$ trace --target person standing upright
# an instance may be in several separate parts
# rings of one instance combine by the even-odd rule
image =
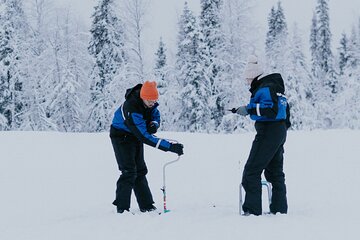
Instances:
[[[261,198],[262,194],[261,175],[264,171],[265,179],[272,184],[272,197],[270,207],[270,213],[275,214],[277,213],[286,214],[288,210],[288,206],[286,194],[285,175],[283,169],[283,162],[284,144],[286,140],[287,130],[290,126],[290,115],[289,106],[286,98],[284,94],[285,90],[283,79],[279,73],[264,75],[264,70],[258,62],[257,56],[250,55],[244,74],[245,79],[250,86],[251,98],[249,104],[231,109],[232,112],[245,116],[249,114],[251,119],[255,121],[256,135],[251,148],[250,153],[244,168],[242,180],[242,185],[245,191],[245,200],[242,207],[245,215],[262,215],[262,205]]]
[[[154,211],[156,209],[146,176],[148,170],[144,160],[144,143],[161,150],[173,152],[179,155],[183,155],[183,145],[179,143],[171,143],[166,140],[158,138],[153,135],[160,126],[160,113],[157,108],[159,95],[156,82],[147,81],[143,84],[139,84],[127,90],[125,96],[125,101],[115,112],[110,131],[110,137],[118,165],[121,175],[117,182],[116,197],[112,204],[116,206],[118,214],[125,211],[129,211],[130,207],[131,194],[133,189],[141,212]]]

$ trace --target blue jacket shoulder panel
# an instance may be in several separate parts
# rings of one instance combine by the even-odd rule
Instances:
[[[125,124],[125,118],[123,112],[123,105],[122,105],[115,111],[114,116],[112,122],[112,126],[116,128],[117,129],[127,132],[131,132]]]
[[[246,106],[252,120],[259,121],[276,121],[285,120],[287,117],[287,100],[284,94],[284,86],[283,81],[280,74],[271,74],[259,80],[253,81],[252,85],[250,90],[252,94],[250,101],[250,103]]]

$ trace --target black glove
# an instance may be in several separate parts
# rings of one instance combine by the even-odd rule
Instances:
[[[183,155],[183,145],[179,143],[172,143],[170,147],[169,151],[173,152],[179,155],[179,156],[182,155]]]
[[[147,126],[147,132],[151,134],[155,134],[156,133],[158,128],[158,124],[155,122],[154,121],[150,122]]]

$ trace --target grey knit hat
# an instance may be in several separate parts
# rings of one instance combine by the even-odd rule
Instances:
[[[254,55],[250,55],[248,59],[246,67],[245,66],[244,77],[246,79],[253,79],[264,73],[263,67],[261,65],[258,61],[258,58]]]

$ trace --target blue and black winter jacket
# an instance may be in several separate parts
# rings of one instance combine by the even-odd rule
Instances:
[[[150,122],[156,122],[158,128],[160,125],[160,114],[157,108],[159,103],[156,103],[152,108],[147,108],[140,97],[140,90],[143,84],[139,84],[134,87],[130,89],[127,89],[125,96],[125,101],[116,111],[112,123],[112,127],[121,132],[125,134],[129,134],[133,135],[142,142],[153,147],[159,148],[164,151],[168,151],[171,145],[168,141],[158,138],[151,134],[147,131],[147,127]]]
[[[289,106],[286,98],[284,94],[285,90],[283,79],[279,73],[275,73],[266,76],[258,80],[257,78],[253,80],[250,88],[251,96],[250,102],[246,107],[251,119],[258,122],[279,121],[286,121],[288,127],[290,127],[290,121],[289,119],[290,115]]]

